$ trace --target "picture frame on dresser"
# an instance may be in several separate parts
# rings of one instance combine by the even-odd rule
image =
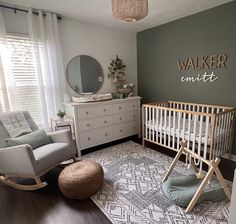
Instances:
[[[141,136],[140,113],[140,103],[141,97],[137,96],[120,99],[114,99],[106,101],[79,103],[70,102],[65,104],[65,108],[68,115],[74,119],[74,125],[76,142],[79,158],[81,155],[81,150],[82,150],[99,145],[110,142],[137,134],[137,135]]]

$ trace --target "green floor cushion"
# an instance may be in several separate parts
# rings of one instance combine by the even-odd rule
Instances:
[[[189,204],[194,195],[199,187],[203,179],[197,179],[196,175],[190,175],[186,176],[182,176],[171,178],[170,178],[165,182],[163,183],[162,187],[165,194],[169,199],[171,201],[179,206],[186,208]],[[200,196],[196,204],[197,205],[203,201],[205,200],[208,201],[219,201],[225,199],[226,197],[225,193],[220,183],[217,178],[214,177],[210,182],[205,188],[203,193]]]

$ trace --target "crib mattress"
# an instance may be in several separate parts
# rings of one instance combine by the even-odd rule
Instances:
[[[206,122],[202,122],[202,126],[201,137],[200,134],[200,122],[198,121],[196,122],[196,126],[195,135],[194,132],[194,122],[192,119],[190,122],[190,128],[188,127],[189,123],[187,118],[185,121],[185,128],[182,120],[180,123],[180,127],[178,129],[178,119],[175,119],[175,123],[173,117],[171,117],[171,121],[169,126],[169,118],[167,115],[166,123],[162,121],[162,125],[154,120],[148,120],[146,123],[147,128],[159,133],[162,132],[163,136],[165,134],[174,137],[178,137],[178,135],[181,140],[183,139],[187,140],[191,142],[201,143],[202,144],[207,143],[208,146],[211,142],[211,134],[212,130],[211,125],[209,122],[208,133],[206,133],[207,129],[206,128]],[[216,130],[216,133],[217,139],[221,139],[219,137],[226,134],[226,130],[222,130],[220,131]]]

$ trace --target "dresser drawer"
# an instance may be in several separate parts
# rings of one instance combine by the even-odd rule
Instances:
[[[125,122],[130,120],[130,115],[126,113],[121,113],[119,114],[115,114],[113,117],[113,124],[116,124]]]
[[[110,116],[100,117],[96,118],[83,120],[79,121],[79,129],[80,131],[84,131],[96,128],[106,127],[107,126],[111,126],[113,122],[112,123],[113,118],[112,115]]]
[[[129,126],[128,123],[122,123],[124,124],[120,124],[113,126],[113,137],[118,138],[123,136],[127,134],[129,130]]]
[[[109,115],[113,113],[112,106],[113,105],[103,105],[101,106],[97,106],[96,109],[97,116],[104,116]]]
[[[139,129],[138,122],[136,121],[132,121],[134,122],[130,122],[128,130],[128,134],[131,135],[138,134]]]
[[[127,111],[138,110],[138,102],[137,101],[133,101],[129,103],[127,103],[126,109],[127,107]]]
[[[113,126],[113,136],[114,138],[118,138],[128,136],[133,134],[137,134],[138,130],[137,122],[135,121],[131,122],[129,122],[121,124],[120,124]]]
[[[89,131],[85,131],[80,133],[80,144],[81,148],[85,148],[93,145],[100,144],[104,143],[112,139],[112,127],[104,127],[106,128],[102,128]]]
[[[120,113],[128,111],[127,110],[127,105],[129,104],[123,103],[117,103],[119,104],[114,104],[113,107],[113,113]]]
[[[80,120],[79,123],[79,130],[82,131],[89,130],[95,128],[96,124],[96,119],[89,119],[87,120]]]
[[[112,127],[107,127],[105,128],[97,129],[94,133],[94,134],[96,137],[96,142],[99,143],[104,143],[109,140],[112,139]]]
[[[130,121],[137,120],[139,118],[138,114],[139,116],[139,111],[130,111],[129,114],[129,119]]]
[[[87,147],[96,143],[96,136],[95,136],[93,131],[86,131],[84,132],[80,132],[80,141],[79,143],[81,148],[83,148]]]
[[[79,120],[84,119],[86,119],[96,117],[96,108],[94,107],[88,107],[86,108],[78,108],[77,110],[78,114],[78,118]]]
[[[113,124],[113,116],[111,115],[109,116],[101,117],[96,119],[95,124],[95,128],[99,128],[103,127],[110,126]]]

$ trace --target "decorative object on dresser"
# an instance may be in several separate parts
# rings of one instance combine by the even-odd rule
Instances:
[[[186,155],[186,164],[193,167],[195,170],[198,178],[204,178],[188,206],[186,210],[187,212],[191,212],[198,199],[206,186],[210,181],[214,173],[215,173],[220,182],[225,193],[230,200],[230,192],[218,167],[220,161],[219,156],[231,151],[233,136],[233,132],[235,120],[235,108],[222,106],[209,105],[171,101],[156,103],[144,104],[142,108],[142,113],[143,147],[146,140],[148,141],[176,151],[178,152],[174,160],[164,178],[163,183],[167,180],[176,164],[182,154]],[[209,169],[207,173],[202,172],[203,163],[208,165]]]
[[[23,115],[32,132],[12,138],[7,130],[0,119],[0,133],[1,131],[0,140],[0,181],[14,188],[22,190],[34,190],[45,187],[48,184],[45,182],[41,182],[40,177],[44,174],[64,161],[72,158],[75,160],[76,149],[71,137],[71,133],[67,130],[63,130],[46,134],[44,130],[39,130],[36,124],[27,110],[22,112],[13,112],[3,113],[11,116],[9,117],[16,117],[19,113]],[[15,178],[35,179],[36,184],[26,185],[20,184],[15,181]]]
[[[87,199],[97,192],[99,190],[100,190],[103,184],[104,178],[104,174],[103,169],[100,164],[93,160],[82,160],[84,161],[77,162],[70,165],[63,169],[59,176],[58,181],[59,187],[61,191],[65,196],[70,198],[73,199],[79,199],[77,200]]]
[[[134,84],[127,84],[127,82],[125,79],[125,72],[126,66],[120,58],[116,54],[116,59],[113,59],[108,68],[109,72],[108,73],[108,78],[112,80],[112,84],[113,82],[116,86],[116,93],[113,93],[113,98],[123,98],[134,95]]]
[[[125,76],[125,72],[126,66],[120,58],[116,54],[116,58],[112,60],[108,68],[109,72],[108,73],[108,78],[112,80],[113,83],[117,83],[121,84],[126,83]]]
[[[123,99],[114,99],[109,101],[105,101],[88,103],[65,103],[65,106],[67,114],[74,118],[75,124],[75,132],[78,154],[81,155],[81,150],[98,145],[108,142],[116,140],[133,135],[138,134],[140,135],[140,101],[141,97],[135,96],[137,97],[130,97]]]

